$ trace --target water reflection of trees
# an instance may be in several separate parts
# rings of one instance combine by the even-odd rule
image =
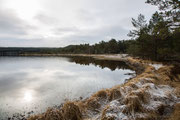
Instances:
[[[103,69],[104,68],[108,68],[112,70],[113,71],[117,69],[131,69],[125,62],[119,61],[102,60],[97,60],[91,57],[70,57],[70,61],[69,59],[70,62],[75,62],[76,64],[85,65],[89,65],[91,64],[99,67]]]

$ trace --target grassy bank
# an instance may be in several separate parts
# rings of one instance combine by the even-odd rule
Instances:
[[[90,97],[84,100],[76,101],[68,101],[64,104],[62,108],[58,109],[56,108],[52,108],[48,109],[45,113],[33,116],[27,119],[30,120],[158,120],[162,119],[171,120],[179,120],[180,118],[179,114],[180,110],[178,106],[180,106],[180,71],[178,65],[163,65],[160,63],[153,63],[149,61],[131,58],[124,55],[88,55],[82,54],[74,55],[70,54],[66,55],[62,55],[58,54],[58,56],[84,56],[93,57],[97,59],[112,60],[119,61],[123,61],[133,68],[137,73],[136,77],[121,85],[117,85],[110,89],[104,89],[99,91],[95,93]]]

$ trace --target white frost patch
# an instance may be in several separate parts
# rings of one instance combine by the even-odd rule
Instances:
[[[145,108],[149,110],[155,110],[157,108],[159,108],[157,107],[163,104],[161,101],[153,101],[152,99],[148,105],[144,105]]]
[[[125,114],[121,112],[125,109],[126,105],[124,105],[118,104],[120,103],[116,100],[112,101],[109,105],[109,107],[107,111],[106,110],[106,114],[105,117],[108,118],[115,118],[115,120],[127,120],[128,116],[129,115],[125,115]]]
[[[117,115],[119,116],[117,120],[127,120],[128,119],[127,115],[126,115],[121,112]]]
[[[152,81],[154,79],[150,78],[143,78],[147,81]]]
[[[162,64],[149,64],[155,68],[155,70],[157,70],[163,66]]]
[[[113,100],[115,101],[110,102],[110,106],[113,107],[117,106],[118,104],[119,106],[119,102],[117,100]]]
[[[129,55],[127,54],[119,54],[115,55],[101,55],[107,58],[111,58],[114,59],[112,58],[116,59],[120,59],[125,58]]]
[[[160,85],[156,86],[152,83],[145,83],[147,84],[143,85],[143,87],[147,87],[148,86],[149,87],[148,91],[152,97],[153,97],[161,98],[168,97],[168,95],[167,97],[168,93],[172,93],[173,92],[173,88],[169,87],[171,86],[165,85]]]
[[[129,56],[127,55],[129,54],[118,54],[118,56],[125,57]]]
[[[145,118],[148,114],[145,112],[140,113],[136,112],[133,112],[127,115],[128,114],[123,113],[123,110],[126,109],[127,106],[123,103],[123,99],[124,99],[126,95],[132,92],[137,93],[142,90],[140,89],[143,88],[147,94],[150,94],[149,101],[147,104],[142,103],[142,105],[146,110],[155,111],[162,105],[170,105],[170,106],[174,104],[177,99],[177,98],[173,93],[173,88],[167,85],[156,85],[153,83],[146,83],[142,84],[141,82],[137,82],[136,84],[139,88],[135,90],[131,89],[129,89],[129,86],[123,87],[121,89],[121,93],[123,93],[124,94],[121,99],[112,101],[109,103],[109,107],[106,111],[106,115],[104,115],[108,118],[114,118],[117,120],[129,120],[137,118]],[[147,78],[143,80],[152,80]],[[131,112],[130,110],[129,112]]]
[[[138,88],[142,86],[141,82],[138,82],[135,84]]]
[[[148,87],[147,91],[150,95],[151,96],[149,100],[149,103],[143,106],[147,109],[150,110],[156,110],[159,106],[164,105],[166,105],[168,102],[168,105],[173,105],[175,100],[176,100],[175,94],[174,96],[173,94],[173,90],[175,90],[171,87],[167,85],[159,85],[157,86],[152,83],[149,83],[145,84],[141,87],[146,87],[146,88]]]

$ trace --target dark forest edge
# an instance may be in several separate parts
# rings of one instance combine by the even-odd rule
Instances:
[[[88,44],[72,45],[60,48],[20,48],[12,47],[8,48],[2,47],[0,49],[0,56],[14,55],[33,54],[123,54],[125,53],[133,56],[137,56],[144,59],[148,59],[160,61],[169,60],[176,60],[176,61],[180,60],[180,1],[176,0],[147,0],[146,3],[157,6],[159,9],[159,11],[154,13],[149,21],[146,20],[144,15],[140,14],[137,19],[132,18],[132,22],[134,29],[130,31],[128,35],[132,39],[128,40],[120,40],[112,39],[108,42],[102,41],[98,43],[91,45]]]

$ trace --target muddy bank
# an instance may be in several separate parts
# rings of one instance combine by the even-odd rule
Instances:
[[[179,67],[171,65],[163,65],[159,63],[151,63],[151,62],[138,59],[134,59],[125,55],[68,55],[71,56],[84,56],[93,57],[97,59],[111,60],[120,61],[124,61],[134,69],[137,73],[136,77],[121,85],[118,85],[110,89],[104,89],[94,94],[90,97],[84,100],[69,102],[71,101],[67,101],[60,109],[54,108],[48,109],[45,113],[28,118],[28,120],[162,120],[166,119],[167,120],[180,120],[180,115],[179,117],[180,110],[178,106],[180,106],[180,80]]]

